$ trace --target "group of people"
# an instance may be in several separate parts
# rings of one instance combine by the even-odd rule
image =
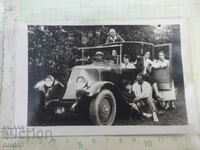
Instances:
[[[146,117],[153,117],[154,122],[159,122],[159,120],[157,114],[158,110],[157,109],[156,104],[159,104],[160,108],[167,110],[171,107],[171,108],[175,109],[176,107],[174,103],[175,98],[176,99],[173,81],[168,81],[172,83],[172,88],[167,90],[166,89],[162,90],[163,89],[159,90],[157,82],[154,78],[152,74],[153,70],[159,70],[166,69],[169,65],[169,60],[166,59],[163,51],[159,51],[159,59],[157,60],[152,61],[150,58],[150,51],[146,51],[143,57],[143,67],[142,72],[138,74],[135,82],[133,84],[131,81],[125,80],[123,85],[124,89],[123,93],[123,97],[127,103],[131,106],[131,110],[136,110],[140,116],[141,118]],[[123,57],[123,63],[119,64],[122,68],[131,69],[136,69],[136,61],[134,62],[130,62],[130,57],[128,54],[124,54]],[[112,56],[115,64],[118,60],[119,62],[119,58],[116,50],[112,50]],[[97,53],[96,51],[96,56],[100,63],[103,59],[104,53],[100,51],[98,51]],[[148,108],[149,108],[151,113],[148,113],[144,111]],[[154,97],[153,95],[154,92]]]
[[[131,106],[131,110],[136,110],[141,118],[146,117],[153,117],[154,122],[159,122],[158,115],[157,117],[158,111],[157,107],[158,108],[156,104],[159,104],[161,109],[162,108],[166,110],[170,108],[170,107],[174,109],[176,108],[174,101],[176,99],[174,87],[173,80],[169,81],[172,85],[170,89],[166,90],[166,89],[162,90],[158,89],[158,85],[157,81],[153,78],[152,71],[153,70],[161,70],[167,68],[169,65],[169,60],[166,59],[164,51],[160,51],[158,55],[159,59],[153,61],[149,58],[151,54],[149,50],[144,53],[143,60],[143,67],[142,72],[137,75],[136,80],[133,84],[131,81],[125,80],[123,85],[124,87],[123,96],[127,103]],[[120,60],[118,53],[117,55],[117,50],[113,49],[112,52],[112,60],[114,64],[119,64],[122,68],[133,69],[137,68],[137,60],[134,62],[130,62],[130,57],[128,54],[124,54],[123,57],[123,61],[120,65],[119,58]],[[119,42],[123,42],[124,40],[120,35],[116,33],[115,29],[111,28],[109,32],[109,36],[107,37],[106,44],[114,43]],[[96,59],[100,61],[103,59],[104,53],[100,51],[99,51],[94,55],[99,59]],[[148,107],[151,113],[147,113],[146,110]],[[154,92],[154,97],[153,95]]]
[[[159,121],[157,114],[158,110],[157,109],[156,104],[159,104],[161,109],[162,108],[166,110],[170,108],[170,107],[174,109],[176,108],[174,101],[176,99],[173,81],[168,81],[173,83],[172,84],[172,88],[167,90],[166,89],[162,90],[163,89],[159,90],[158,87],[157,81],[153,78],[152,74],[152,70],[157,70],[162,69],[160,70],[167,68],[169,65],[169,60],[165,59],[165,55],[163,51],[159,51],[159,59],[154,61],[150,60],[150,53],[148,50],[143,57],[143,69],[141,73],[137,75],[136,81],[133,84],[129,81],[124,80],[124,87],[123,96],[126,101],[131,107],[131,109],[136,110],[142,119],[142,117],[149,117],[153,116],[153,120],[156,122],[160,122]],[[124,58],[124,62],[121,67],[128,68],[135,68],[134,63],[131,64],[127,59],[126,61],[127,57],[125,54]],[[145,111],[147,107],[146,106],[149,108],[151,113],[146,113]],[[155,95],[153,99],[153,91]]]

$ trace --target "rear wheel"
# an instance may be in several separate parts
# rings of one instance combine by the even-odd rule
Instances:
[[[112,125],[114,122],[116,114],[116,103],[115,98],[111,91],[106,89],[105,89],[101,91],[94,100],[91,101],[89,110],[89,114],[90,120],[91,120],[93,124],[98,125]]]

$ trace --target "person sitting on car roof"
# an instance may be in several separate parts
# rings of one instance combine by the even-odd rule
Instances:
[[[131,64],[129,60],[131,59],[130,58],[128,54],[124,54],[123,59],[124,63],[121,64],[121,67],[124,68],[131,69],[135,69],[136,68],[134,64],[132,62]]]
[[[106,44],[109,44],[119,42],[124,42],[124,39],[118,34],[117,34],[115,29],[113,28],[112,27],[109,31],[109,36],[107,37]]]

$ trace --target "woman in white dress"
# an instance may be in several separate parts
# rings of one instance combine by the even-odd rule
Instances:
[[[176,97],[175,92],[173,79],[171,79],[171,86],[169,90],[159,90],[160,96],[162,99],[164,103],[163,104],[165,108],[165,109],[169,109],[171,106],[174,110],[176,107],[174,103],[174,102],[176,99]],[[163,51],[160,51],[159,54],[159,60],[157,60],[152,67],[156,70],[160,70],[164,69],[163,70],[168,67],[169,67],[169,60],[165,59],[165,55]]]

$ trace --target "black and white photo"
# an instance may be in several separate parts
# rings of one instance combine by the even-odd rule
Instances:
[[[189,53],[184,49],[183,26],[179,23],[165,23],[157,21],[156,23],[144,23],[122,24],[118,23],[104,24],[58,24],[54,25],[50,24],[29,24],[25,25],[26,30],[23,33],[26,37],[27,44],[21,48],[26,49],[25,56],[27,62],[22,66],[26,66],[26,77],[25,77],[27,89],[26,110],[26,116],[23,120],[28,126],[49,127],[75,127],[91,127],[97,129],[101,126],[113,128],[112,127],[126,128],[126,132],[120,131],[113,134],[127,134],[128,128],[140,127],[146,130],[153,126],[158,127],[162,134],[165,131],[162,128],[170,127],[174,129],[175,126],[186,127],[190,125],[190,114],[192,113],[188,104],[188,93],[193,100],[193,91],[189,91],[186,84],[188,81],[185,66],[185,53]],[[19,115],[22,110],[18,109]],[[17,96],[21,97],[19,91]]]

